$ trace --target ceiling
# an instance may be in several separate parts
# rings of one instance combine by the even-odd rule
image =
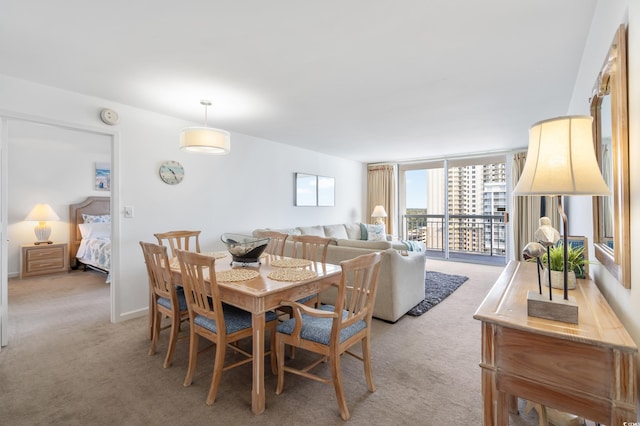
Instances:
[[[527,146],[529,127],[536,121],[566,114],[595,6],[596,0],[325,0],[321,1],[287,0],[180,0],[112,0],[104,2],[80,0],[3,0],[0,9],[0,73],[129,105],[200,123],[205,119],[200,99],[211,99],[208,125],[363,162],[401,161],[504,150]]]

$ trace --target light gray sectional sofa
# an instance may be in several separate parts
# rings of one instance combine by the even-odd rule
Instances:
[[[407,248],[403,243],[396,241],[372,241],[362,240],[361,227],[359,223],[349,224],[322,225],[284,229],[269,229],[294,235],[315,235],[333,238],[332,244],[328,248],[327,263],[338,264],[342,261],[375,251],[383,252],[373,316],[386,321],[395,322],[413,307],[422,301],[425,295],[425,252],[407,252]],[[335,289],[330,289],[322,293],[321,298],[322,303],[333,303],[336,296]],[[285,251],[286,256],[292,256],[293,245],[291,241],[287,241]],[[253,232],[255,234],[263,229],[258,229]]]

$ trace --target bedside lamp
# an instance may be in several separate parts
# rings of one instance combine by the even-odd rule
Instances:
[[[373,211],[371,215],[371,217],[375,219],[375,224],[383,224],[383,218],[387,218],[387,213],[382,205],[379,205],[375,206]]]
[[[562,206],[562,195],[609,195],[610,191],[601,174],[594,150],[594,142],[592,132],[592,116],[565,116],[541,121],[532,125],[529,132],[529,143],[526,162],[521,176],[513,191],[513,195],[558,196],[558,210],[563,222],[564,276],[564,301],[568,300],[568,281],[567,258],[568,232],[567,218]],[[577,305],[574,316],[577,324]]]
[[[38,245],[41,244],[53,244],[49,239],[51,232],[51,228],[47,223],[47,221],[57,221],[61,219],[59,217],[55,212],[48,204],[37,204],[26,217],[24,221],[36,221],[39,223],[35,226],[34,230],[37,240],[34,244]]]

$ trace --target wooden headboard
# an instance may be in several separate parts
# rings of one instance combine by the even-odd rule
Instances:
[[[99,215],[103,215],[110,214],[110,197],[88,197],[83,201],[69,206],[70,233],[69,246],[69,263],[71,267],[75,267],[77,263],[75,257],[82,238],[78,224],[85,223],[82,214]]]

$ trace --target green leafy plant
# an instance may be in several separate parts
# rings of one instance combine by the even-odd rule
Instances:
[[[574,247],[573,245],[569,244],[567,248],[567,263],[569,271],[574,271],[578,275],[584,275],[584,266],[586,262],[584,255],[584,247]],[[550,256],[550,269],[553,271],[564,271],[564,262],[563,245],[552,246],[549,251]],[[547,261],[547,254],[545,253],[541,258],[542,263],[545,267],[549,265]]]

